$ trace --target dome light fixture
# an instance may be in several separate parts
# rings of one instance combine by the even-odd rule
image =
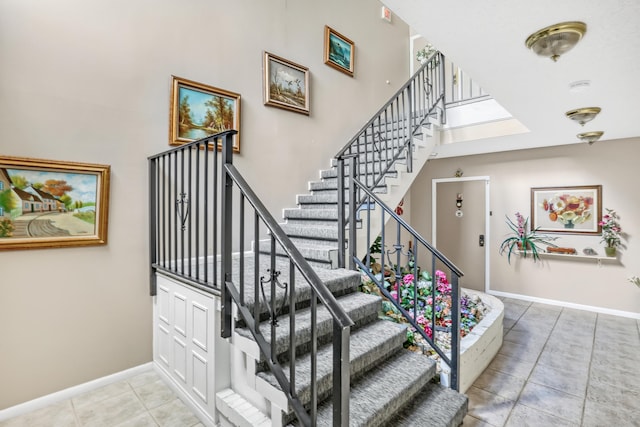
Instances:
[[[577,136],[581,141],[586,142],[590,145],[594,143],[599,140],[604,133],[603,131],[593,131],[591,132],[587,132],[578,134]]]
[[[601,111],[601,107],[587,107],[585,108],[580,108],[571,110],[566,112],[565,115],[570,119],[578,122],[579,124],[584,126],[584,124],[594,119]]]
[[[564,22],[549,26],[538,31],[530,35],[525,42],[526,46],[540,56],[550,57],[555,63],[560,56],[572,49],[580,40],[586,32],[586,24],[578,21],[572,21],[568,22]]]

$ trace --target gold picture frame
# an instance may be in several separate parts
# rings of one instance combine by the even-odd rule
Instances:
[[[329,66],[342,72],[352,77],[354,76],[354,59],[355,45],[353,41],[333,29],[328,26],[325,26],[324,35],[324,63]]]
[[[224,131],[232,129],[238,131],[233,140],[233,149],[237,154],[240,150],[240,129],[241,95],[237,93],[207,85],[183,78],[172,76],[170,115],[169,145],[182,145]]]
[[[107,240],[110,173],[110,166],[106,165],[14,157],[0,156],[0,250],[15,249],[29,249],[100,245],[105,245]]]
[[[309,116],[309,70],[308,68],[268,52],[264,52],[264,104],[304,114]]]

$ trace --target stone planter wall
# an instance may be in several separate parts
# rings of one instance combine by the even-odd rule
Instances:
[[[501,347],[503,339],[503,329],[504,307],[502,301],[495,297],[488,294],[465,288],[464,290],[469,296],[473,296],[477,295],[491,309],[477,325],[473,329],[470,333],[461,340],[460,381],[460,392],[465,393],[478,377],[486,368],[493,359]]]

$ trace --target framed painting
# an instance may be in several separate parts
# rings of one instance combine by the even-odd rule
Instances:
[[[105,165],[0,156],[0,250],[9,249],[29,249],[96,245],[103,245],[107,243],[110,166]]]
[[[540,231],[547,232],[579,234],[601,234],[600,222],[602,218],[602,186],[596,185],[594,186],[581,186],[559,187],[531,188],[531,207],[532,229],[539,228]]]
[[[325,26],[324,39],[324,63],[352,77],[354,74],[354,53],[355,47],[354,42],[339,33],[328,26]]]
[[[170,145],[180,145],[207,137],[217,133],[232,129],[238,132],[234,137],[233,144],[234,152],[240,152],[240,112],[241,96],[236,93],[206,85],[172,75],[172,83],[170,113]]]
[[[309,72],[308,68],[272,54],[265,51],[264,56],[264,104],[289,110],[304,114],[309,115]]]

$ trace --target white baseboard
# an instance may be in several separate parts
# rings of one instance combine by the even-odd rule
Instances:
[[[511,293],[492,290],[486,292],[492,295],[528,301],[569,308],[611,315],[636,319],[640,319],[640,313],[623,311],[601,307],[578,304],[564,301],[553,300],[525,295]]]
[[[139,374],[149,371],[153,369],[153,362],[144,364],[81,384],[46,395],[14,406],[0,410],[0,421],[2,421],[34,411],[45,407],[77,396],[119,381],[128,379]]]

